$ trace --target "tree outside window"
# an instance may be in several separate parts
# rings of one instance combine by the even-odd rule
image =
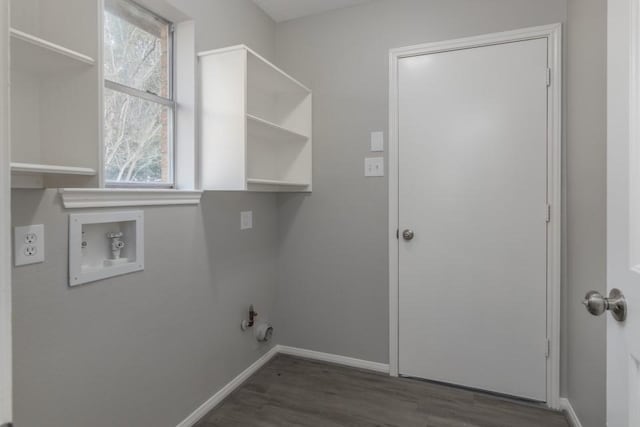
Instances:
[[[172,25],[167,21],[127,0],[106,0],[104,18],[104,76],[105,80],[104,101],[104,162],[106,182],[111,185],[150,185],[173,186],[173,118],[176,110],[172,92]]]

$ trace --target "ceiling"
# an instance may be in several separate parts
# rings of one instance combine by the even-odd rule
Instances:
[[[252,0],[277,22],[281,22],[306,16],[320,13],[335,9],[344,8],[372,1],[374,0]]]

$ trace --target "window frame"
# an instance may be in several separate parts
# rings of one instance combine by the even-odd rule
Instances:
[[[167,152],[169,157],[168,165],[170,181],[161,183],[147,182],[129,182],[109,181],[106,177],[106,162],[101,162],[103,181],[104,187],[115,189],[119,188],[128,189],[175,189],[177,176],[176,171],[177,143],[177,107],[175,87],[175,51],[176,47],[175,24],[171,21],[132,0],[118,0],[138,9],[143,12],[152,16],[156,19],[167,24],[168,28],[167,53],[167,79],[169,99],[164,97],[107,79],[104,75],[104,42],[100,46],[102,58],[102,82],[103,90],[101,102],[104,111],[105,101],[104,89],[110,90],[167,107],[169,111],[170,117],[167,122],[170,128],[167,134],[169,139]],[[106,147],[103,131],[103,138],[101,158],[104,158]],[[102,115],[102,128],[106,127],[105,115],[103,110]],[[108,13],[105,1],[102,12],[104,14]],[[103,19],[102,37],[104,37],[104,21]]]

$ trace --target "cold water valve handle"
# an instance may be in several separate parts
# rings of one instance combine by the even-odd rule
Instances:
[[[255,320],[258,315],[258,313],[254,311],[254,306],[250,304],[249,313],[249,319],[247,320],[242,320],[241,324],[241,328],[242,330],[246,330],[246,329],[254,326]]]
[[[125,242],[120,239],[123,237],[123,232],[110,232],[106,235],[111,241],[111,247],[112,259],[116,260],[120,258],[121,251],[125,246]]]

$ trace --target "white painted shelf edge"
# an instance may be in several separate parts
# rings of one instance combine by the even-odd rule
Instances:
[[[93,58],[75,51],[56,44],[43,39],[13,28],[10,28],[10,35],[11,37],[48,51],[52,52],[89,65],[94,65],[95,61]]]
[[[292,137],[296,139],[305,141],[309,139],[309,137],[276,124],[251,114],[247,114],[247,119],[254,122],[273,130],[281,133],[289,137]]]
[[[133,189],[107,188],[62,188],[58,190],[63,202],[64,207],[68,209],[95,208],[141,206],[191,205],[199,205],[203,192],[199,190],[150,189],[137,188]]]
[[[270,185],[288,187],[307,187],[311,184],[307,183],[276,180],[250,178],[247,181],[248,184],[261,185]]]
[[[285,77],[293,83],[298,86],[302,89],[311,94],[311,89],[310,89],[300,82],[272,63],[252,49],[245,45],[236,45],[224,48],[205,51],[197,53],[198,57],[221,53],[234,51],[242,49],[247,50],[251,54],[267,65],[274,70]]]
[[[11,162],[11,173],[32,174],[46,174],[69,175],[77,175],[94,176],[98,173],[96,170],[89,168],[52,165],[27,163]]]

